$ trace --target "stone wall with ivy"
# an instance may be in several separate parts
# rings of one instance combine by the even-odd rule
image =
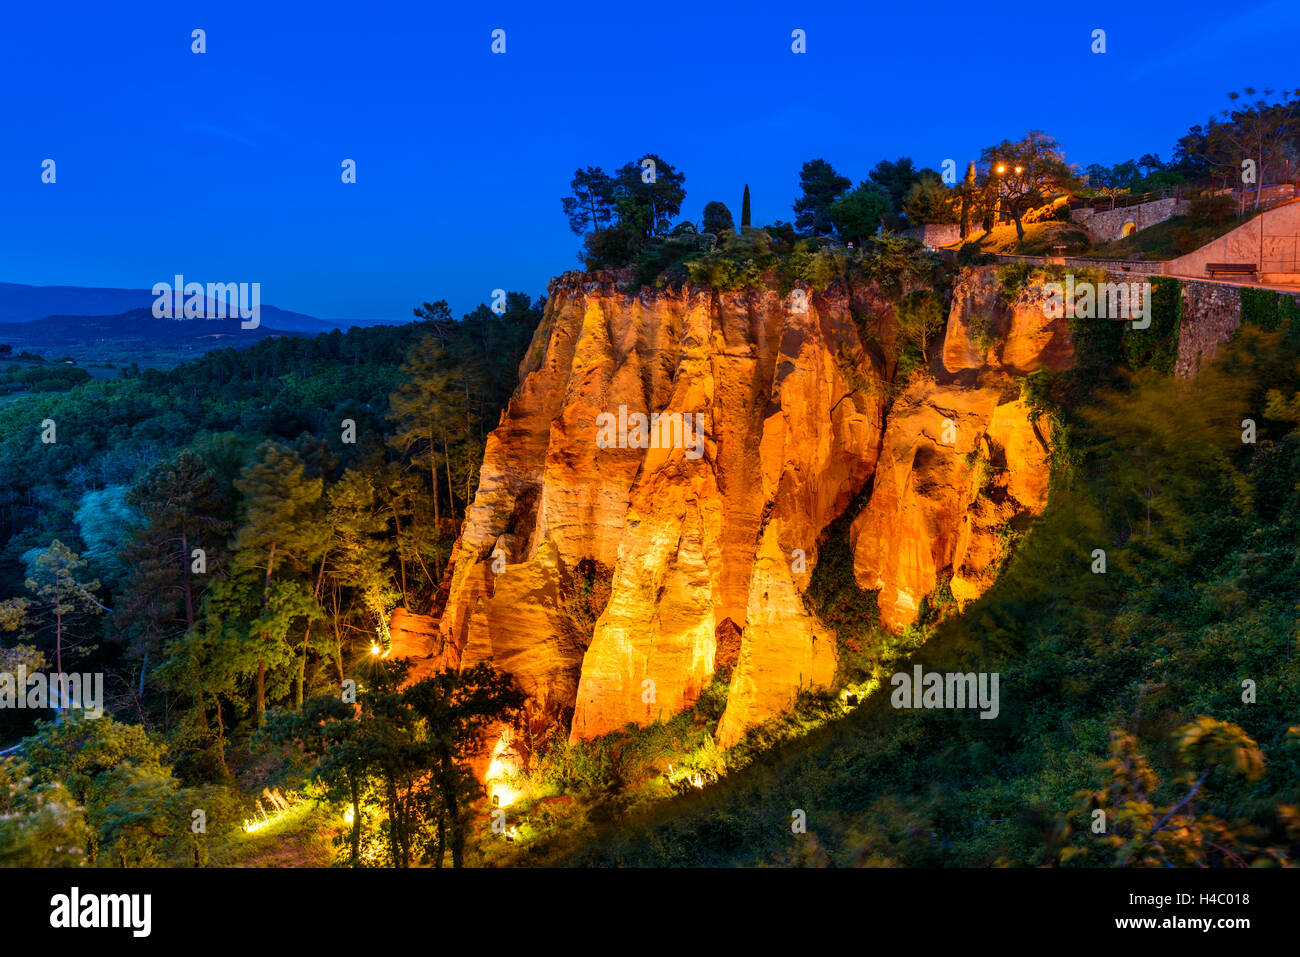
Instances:
[[[1300,318],[1300,298],[1295,294],[1278,292],[1266,289],[1243,288],[1241,290],[1241,323],[1255,325],[1270,331],[1280,328],[1286,320]]]
[[[1194,281],[1181,281],[1182,320],[1180,324],[1174,373],[1179,377],[1188,377],[1193,375],[1216,354],[1219,345],[1231,339],[1242,320],[1242,287]]]

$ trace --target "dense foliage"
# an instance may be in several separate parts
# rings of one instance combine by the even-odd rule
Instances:
[[[1,729],[9,741],[34,731],[7,774],[33,777],[20,793],[39,831],[41,808],[75,806],[88,833],[87,860],[109,846],[117,864],[171,861],[186,830],[173,815],[187,789],[230,786],[249,769],[251,735],[272,707],[302,708],[312,696],[333,695],[383,648],[395,604],[423,612],[433,602],[462,515],[473,495],[486,434],[496,425],[541,317],[542,303],[511,293],[498,312],[483,306],[457,322],[442,302],[424,305],[410,324],[267,340],[245,350],[217,352],[170,371],[155,370],[14,401],[0,421],[0,619],[6,665],[104,674],[104,708],[134,722],[124,733],[139,754],[87,790],[57,770],[71,728],[115,735],[112,718],[31,724],[43,712],[4,710]],[[150,796],[135,818],[158,845],[138,859],[116,849],[121,831],[112,819],[146,791]]]

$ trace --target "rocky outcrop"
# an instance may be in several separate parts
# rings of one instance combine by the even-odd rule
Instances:
[[[984,591],[996,569],[998,529],[1040,509],[1046,493],[1046,452],[1010,379],[1033,368],[1060,368],[1068,362],[1068,336],[1030,309],[1001,305],[993,271],[982,268],[960,280],[940,361],[894,398],[898,329],[890,301],[878,288],[833,286],[825,293],[725,292],[699,287],[632,295],[610,282],[572,273],[552,283],[542,324],[521,369],[521,383],[487,444],[478,490],[457,546],[437,634],[413,638],[425,661],[463,667],[488,659],[516,676],[540,716],[565,723],[574,741],[665,718],[691,705],[724,663],[731,673],[727,707],[716,734],[724,747],[789,705],[800,689],[829,685],[837,667],[833,633],[803,602],[824,530],[875,476],[871,499],[853,527],[856,573],[864,587],[879,589],[883,619],[900,628],[943,574],[963,601]],[[574,625],[568,608],[581,566],[609,569],[609,598],[590,635]],[[991,313],[976,336],[972,309]],[[955,423],[954,437],[945,442],[944,421]]]
[[[636,296],[574,274],[552,284],[544,321],[523,368],[521,385],[488,442],[478,491],[462,535],[438,641],[459,651],[463,666],[491,658],[561,718],[572,707],[571,736],[580,739],[668,716],[692,704],[717,669],[718,633],[740,634],[727,713],[719,733],[728,741],[787,704],[800,689],[830,682],[836,663],[830,631],[803,607],[802,593],[816,560],[817,538],[870,476],[883,422],[886,361],[880,346],[864,347],[847,292],[783,297],[772,291],[727,294],[704,288]],[[565,625],[562,596],[575,570],[586,558],[612,570],[610,598],[585,649]],[[868,323],[879,341],[893,341],[887,304],[876,290],[861,290],[854,305],[885,316]],[[683,421],[699,430],[661,428],[647,448],[636,447],[635,414],[659,413],[669,426]],[[610,419],[626,423],[622,443],[597,441]]]
[[[1004,552],[1005,529],[1022,527],[1046,505],[1049,464],[1048,446],[1019,395],[1019,376],[1041,369],[1059,371],[1072,365],[1073,355],[1067,320],[1048,318],[1041,286],[1032,282],[1007,301],[995,267],[965,271],[956,282],[941,355],[946,377],[915,380],[891,407],[869,501],[850,527],[855,576],[861,588],[877,590],[882,622],[895,631],[916,621],[921,601],[946,580],[959,607],[979,596],[991,585]]]
[[[952,304],[942,350],[943,369],[949,373],[972,371],[1020,376],[1039,369],[1059,371],[1073,365],[1073,351],[1067,320],[1047,318],[1041,285],[1028,283],[1010,303],[1005,300],[1002,285],[997,279],[998,266],[964,271],[954,284]]]
[[[892,408],[869,502],[850,527],[855,576],[861,588],[877,590],[882,623],[897,631],[916,620],[922,599],[934,592],[942,577],[949,580],[953,597],[961,605],[981,595],[991,584],[1003,552],[1000,533],[1041,511],[1047,497],[1048,451],[1022,400],[1007,401],[999,387],[968,388],[921,382],[910,387]]]
[[[414,667],[418,668],[431,651],[441,644],[438,637],[438,619],[432,616],[411,613],[403,607],[397,607],[392,614],[389,629],[389,657],[414,659]]]

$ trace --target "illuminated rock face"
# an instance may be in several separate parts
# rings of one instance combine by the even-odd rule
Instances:
[[[1043,295],[1039,286],[1026,286],[1010,303],[1004,302],[1001,284],[996,281],[997,266],[963,271],[954,284],[952,306],[943,344],[942,359],[944,370],[949,373],[975,372],[983,374],[999,372],[1011,375],[1023,375],[1039,369],[1059,371],[1073,366],[1073,352],[1067,319],[1046,317]]]
[[[891,407],[869,501],[850,527],[855,576],[860,587],[877,590],[882,622],[895,631],[916,621],[921,602],[946,576],[959,607],[980,596],[992,584],[1003,553],[1003,529],[1021,528],[1044,508],[1048,493],[1049,448],[1019,394],[1019,376],[1038,370],[1060,371],[1073,365],[1073,349],[1066,318],[1047,318],[1041,286],[1028,285],[1007,303],[995,267],[964,271],[956,282],[941,356],[946,378],[914,381]]]
[[[715,674],[721,635],[735,664],[718,739],[725,746],[788,705],[800,689],[829,685],[837,665],[832,631],[804,606],[803,594],[817,561],[819,537],[871,478],[885,449],[871,502],[854,527],[858,577],[896,606],[885,620],[906,623],[908,600],[952,564],[963,601],[986,589],[993,564],[988,538],[1009,518],[1041,507],[1047,473],[1042,449],[1019,404],[1002,400],[1000,388],[923,379],[895,400],[896,411],[886,422],[898,329],[889,301],[876,289],[833,286],[823,295],[781,296],[774,290],[728,293],[700,287],[633,295],[576,273],[552,282],[544,318],[521,369],[521,384],[488,441],[478,489],[457,547],[438,633],[424,640],[425,666],[469,666],[487,659],[516,676],[537,714],[566,722],[573,741],[668,717],[692,704]],[[566,626],[565,599],[585,559],[611,570],[610,597],[587,646]],[[1000,465],[988,488],[931,497],[913,481],[918,462],[952,484],[976,442]],[[657,413],[699,423],[700,434],[657,432],[660,442],[639,442],[636,413]],[[960,415],[956,445],[942,452],[925,440],[946,408]],[[1032,344],[1010,345],[1016,371],[1033,364]],[[964,322],[962,299],[949,320],[949,338]],[[942,381],[961,378],[935,366]],[[1039,330],[1034,341],[1056,342]]]
[[[882,622],[895,631],[916,621],[921,602],[946,576],[959,607],[980,596],[992,584],[1003,553],[1003,530],[1022,527],[1046,505],[1049,468],[1049,447],[1019,395],[1019,377],[1038,370],[1060,371],[1074,364],[1068,319],[1048,318],[1041,286],[1028,285],[1007,302],[995,267],[963,271],[954,285],[952,305],[943,343],[942,364],[947,376],[913,382],[891,407],[869,501],[851,525],[855,577],[860,587],[877,590]]]
[[[864,349],[844,291],[802,300],[774,292],[722,293],[707,289],[634,296],[572,274],[552,284],[544,320],[522,369],[522,383],[487,446],[478,492],[464,527],[439,640],[459,652],[464,667],[488,658],[515,674],[527,693],[570,721],[573,739],[589,738],[633,722],[645,724],[690,706],[715,673],[718,628],[740,628],[741,643],[723,735],[727,740],[787,704],[800,688],[830,682],[836,662],[829,630],[803,608],[801,593],[816,562],[817,536],[845,507],[869,477],[882,426],[882,390],[860,387],[885,380],[883,351]],[[558,603],[566,582],[585,558],[612,570],[610,598],[586,650],[567,633]],[[702,428],[671,447],[600,447],[601,425],[620,416],[630,421],[636,412],[690,415]],[[492,553],[499,548],[506,564],[501,574],[492,573]],[[891,341],[887,310],[874,334]]]
[[[916,620],[921,600],[936,590],[941,574],[950,576],[951,591],[959,606],[981,595],[992,584],[1002,552],[1000,532],[1041,512],[1047,497],[1048,451],[1021,401],[1004,401],[998,388],[966,388],[920,383],[906,390],[892,408],[869,502],[851,525],[855,577],[862,588],[879,590],[877,598],[882,622],[895,631]]]

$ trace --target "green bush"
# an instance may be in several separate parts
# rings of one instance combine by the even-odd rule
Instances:
[[[607,229],[587,235],[584,241],[584,249],[582,259],[586,270],[591,271],[606,268],[618,268],[633,263],[641,248],[641,241],[639,236],[627,230],[613,229]]]
[[[998,262],[997,256],[991,253],[986,253],[981,250],[979,243],[975,242],[967,242],[960,247],[957,253],[957,263],[962,266],[971,266],[990,265]]]
[[[1284,325],[1300,317],[1300,304],[1293,295],[1284,294],[1272,290],[1241,287],[1241,322],[1271,331],[1279,329]]]
[[[1156,277],[1151,282],[1150,326],[1145,329],[1136,329],[1128,322],[1122,323],[1124,355],[1128,366],[1134,370],[1149,368],[1164,374],[1172,374],[1176,360],[1182,308],[1181,283],[1176,279],[1169,277]]]

